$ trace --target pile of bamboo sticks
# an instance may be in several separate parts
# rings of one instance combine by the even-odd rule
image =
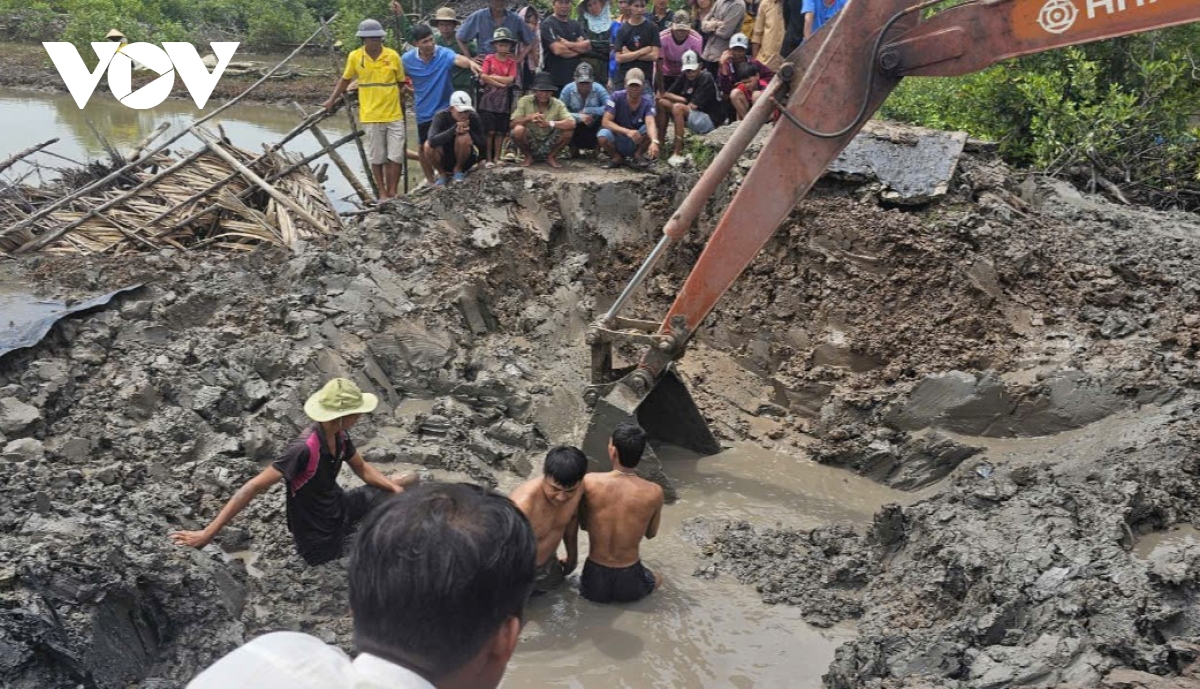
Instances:
[[[306,116],[296,127],[257,156],[234,145],[201,125],[241,99],[283,66],[334,20],[334,15],[304,43],[246,91],[155,146],[150,144],[167,130],[165,124],[140,143],[127,158],[110,151],[113,163],[79,186],[56,193],[45,188],[0,183],[0,251],[9,255],[37,251],[59,254],[121,253],[170,247],[183,250],[202,247],[244,251],[266,244],[294,249],[299,242],[342,230],[342,223],[309,163],[325,154],[344,167],[335,149],[362,137],[360,130],[329,143],[315,126],[331,114],[323,111]],[[323,144],[319,152],[302,157],[284,153],[283,144],[310,130]],[[173,156],[167,147],[189,133],[202,144],[195,152]],[[0,171],[53,144],[55,139],[22,151],[0,163]],[[350,173],[362,200],[370,202],[369,194]]]

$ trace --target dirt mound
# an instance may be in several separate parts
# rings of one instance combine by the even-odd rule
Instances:
[[[1002,165],[966,158],[948,198],[931,206],[904,210],[881,206],[877,184],[829,180],[793,215],[714,313],[682,367],[718,433],[844,465],[895,485],[931,491],[918,505],[882,512],[870,534],[855,534],[838,525],[803,534],[756,525],[697,524],[703,573],[755,581],[770,601],[799,604],[814,624],[860,618],[861,638],[843,649],[827,680],[835,686],[993,686],[1095,676],[1116,667],[1160,674],[1179,673],[1189,657],[1177,640],[1194,636],[1194,553],[1160,564],[1170,583],[1123,549],[1121,539],[1196,518],[1197,471],[1194,433],[1197,269],[1200,224],[1194,217],[1117,209],[1049,183],[1018,185]],[[587,371],[583,330],[640,263],[666,217],[694,182],[694,172],[606,173],[575,163],[562,172],[505,170],[395,204],[327,245],[230,257],[168,251],[138,258],[30,259],[4,268],[58,296],[81,297],[142,281],[149,285],[105,311],[61,323],[41,345],[0,360],[0,446],[11,469],[0,480],[0,680],[10,686],[177,686],[244,638],[271,629],[303,629],[350,649],[342,564],[304,568],[289,543],[279,490],[262,495],[205,552],[177,549],[165,538],[169,529],[201,525],[303,426],[302,399],[329,376],[348,375],[382,397],[380,409],[356,428],[355,437],[371,461],[484,483],[527,473],[546,444],[571,439],[586,418],[580,395]],[[636,296],[630,314],[661,318],[714,220],[708,217]],[[1024,448],[1010,460],[993,441],[1013,442],[1045,429],[1100,437],[1072,445],[1065,461],[1057,449]],[[1033,672],[1022,657],[1041,658],[1052,674]],[[1091,401],[1087,415],[1066,413]]]

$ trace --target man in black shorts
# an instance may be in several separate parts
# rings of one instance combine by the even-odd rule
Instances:
[[[646,433],[634,423],[622,423],[614,431],[607,451],[614,471],[588,473],[583,480],[584,495],[580,513],[580,524],[589,534],[589,553],[580,579],[580,593],[587,599],[596,603],[631,602],[644,598],[662,584],[662,578],[643,565],[638,548],[643,537],[649,539],[657,536],[664,499],[662,487],[638,476],[636,471],[646,444]]]
[[[451,174],[454,182],[463,181],[466,173],[478,162],[480,152],[484,150],[485,142],[483,126],[480,116],[475,111],[469,95],[461,90],[452,94],[449,107],[437,113],[432,121],[427,140],[424,146],[424,155],[438,173],[433,184],[440,186],[445,183],[446,175]]]
[[[281,480],[285,480],[287,523],[299,555],[310,565],[318,565],[342,557],[349,534],[380,497],[400,492],[417,481],[416,474],[388,477],[363,460],[347,433],[362,414],[372,412],[379,401],[375,395],[364,393],[351,380],[339,378],[331,381],[307,400],[303,410],[315,423],[272,464],[240,487],[215,518],[202,531],[179,531],[169,534],[174,544],[202,548],[212,541],[222,528],[247,506],[256,496]],[[344,461],[367,485],[344,492],[336,480]]]

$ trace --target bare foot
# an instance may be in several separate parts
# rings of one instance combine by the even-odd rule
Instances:
[[[561,162],[557,161],[555,157],[551,155],[547,157],[546,161],[548,165],[554,168],[562,168]]]
[[[522,167],[527,167],[531,166],[534,162],[533,156],[525,156],[522,161],[521,164]]]

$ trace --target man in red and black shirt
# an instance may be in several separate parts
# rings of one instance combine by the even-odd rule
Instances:
[[[177,531],[170,535],[175,544],[201,548],[211,542],[224,526],[246,507],[255,497],[281,480],[285,480],[287,522],[298,552],[309,565],[319,565],[342,556],[347,537],[380,497],[401,492],[416,481],[416,474],[388,477],[363,460],[347,433],[362,414],[372,412],[379,401],[375,395],[364,393],[350,380],[338,378],[331,381],[306,401],[304,413],[316,423],[285,451],[282,457],[244,484],[206,528],[200,531]],[[345,492],[336,481],[343,463],[347,463],[366,485]]]

